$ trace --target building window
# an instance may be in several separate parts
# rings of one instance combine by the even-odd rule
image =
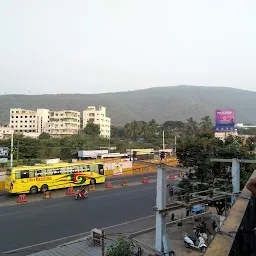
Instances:
[[[32,118],[32,116],[29,117]]]
[[[27,116],[24,117],[27,118]]]

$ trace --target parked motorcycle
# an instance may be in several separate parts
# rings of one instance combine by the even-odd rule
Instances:
[[[86,199],[88,196],[88,191],[86,191],[88,190],[84,191],[80,192],[82,191],[77,191],[77,193],[75,195],[75,200],[82,199]]]
[[[198,239],[194,237],[190,236],[187,234],[185,234],[184,237],[184,244],[186,248],[190,248],[191,247],[197,249],[201,252],[206,252],[207,246],[205,243],[205,241],[202,236],[198,236],[200,237]]]

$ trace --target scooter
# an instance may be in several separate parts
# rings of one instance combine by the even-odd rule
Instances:
[[[207,248],[207,244],[206,246],[205,241],[202,236],[198,236],[200,237],[198,239],[194,237],[188,236],[190,235],[185,234],[184,237],[184,244],[186,248],[188,248],[192,247],[199,250],[201,252],[205,253]]]
[[[79,198],[82,199],[86,199],[88,196],[88,191],[87,190],[83,192],[82,192],[78,190],[76,194],[75,195],[75,200],[78,200]]]

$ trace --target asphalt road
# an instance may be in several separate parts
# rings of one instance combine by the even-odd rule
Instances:
[[[2,207],[0,209],[0,253],[13,250],[48,241],[70,236],[89,231],[94,228],[102,228],[118,224],[140,218],[153,214],[152,208],[155,204],[156,186],[154,183],[122,188],[90,193],[88,199],[84,200],[75,201],[73,196],[59,198],[17,205]],[[20,255],[18,252],[16,255]]]

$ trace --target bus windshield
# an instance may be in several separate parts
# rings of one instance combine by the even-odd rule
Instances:
[[[11,174],[12,168],[7,168],[6,174],[7,176],[11,176]]]

